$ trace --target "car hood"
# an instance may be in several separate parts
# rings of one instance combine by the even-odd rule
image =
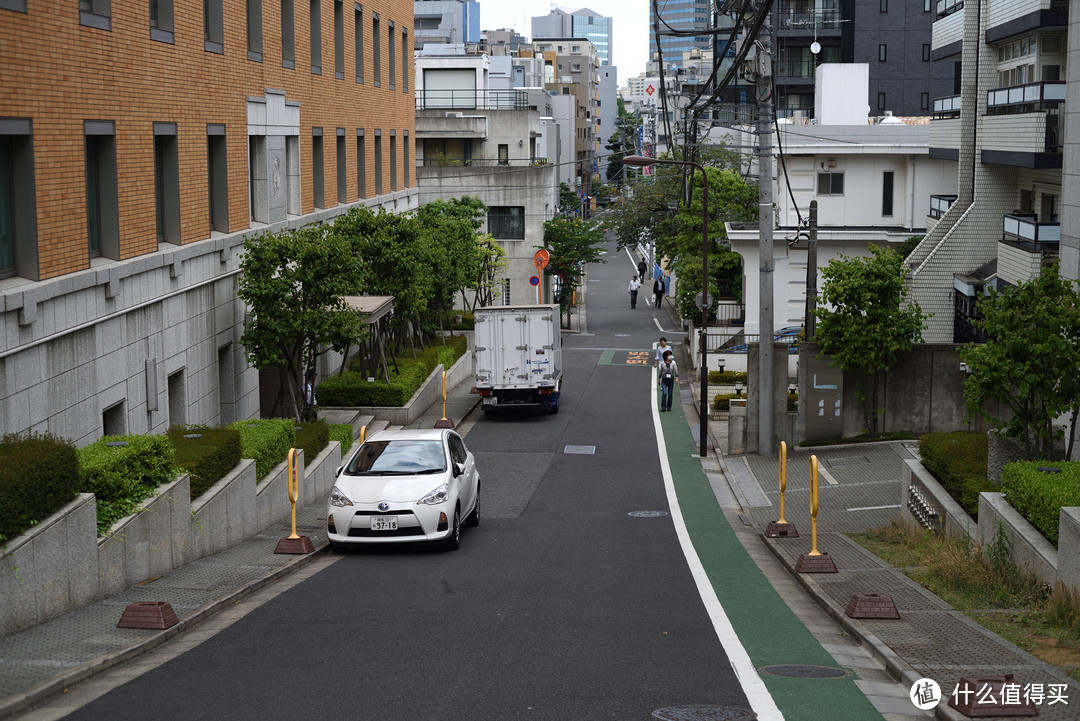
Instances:
[[[394,503],[414,503],[447,481],[447,473],[437,473],[408,476],[340,476],[334,484],[354,503],[376,503],[383,501]]]

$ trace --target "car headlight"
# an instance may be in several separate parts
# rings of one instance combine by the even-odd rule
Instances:
[[[427,505],[438,505],[447,501],[449,497],[448,488],[447,484],[443,483],[438,487],[419,500],[417,503]]]
[[[330,504],[337,507],[353,506],[353,502],[336,486],[334,486],[330,495]]]

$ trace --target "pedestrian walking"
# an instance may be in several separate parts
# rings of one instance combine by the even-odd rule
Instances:
[[[647,276],[648,265],[644,256],[642,256],[641,259],[637,265],[638,275],[641,283],[643,284]]]
[[[664,359],[664,354],[672,350],[668,343],[666,337],[661,337],[655,355],[654,364],[654,368],[658,368]]]
[[[661,275],[654,280],[653,291],[655,298],[654,306],[658,311],[661,307],[662,303],[666,290],[663,276]]]
[[[658,377],[658,385],[661,389],[661,406],[660,411],[670,411],[672,403],[674,387],[678,379],[678,374],[677,365],[673,358],[673,353],[669,350],[664,353],[663,360],[659,368]]]
[[[309,368],[307,372],[304,386],[303,407],[301,415],[301,419],[305,421],[315,421],[318,419],[317,414],[317,401],[315,393],[315,382],[316,372],[315,368]]]
[[[631,303],[630,306],[632,309],[636,308],[637,297],[640,286],[636,275],[632,277],[628,287],[628,291]]]

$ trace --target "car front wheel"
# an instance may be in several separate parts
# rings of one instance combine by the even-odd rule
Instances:
[[[447,550],[457,550],[460,545],[460,536],[461,532],[460,515],[459,509],[455,507],[450,535],[444,540],[444,545]]]
[[[480,487],[478,483],[475,503],[473,509],[465,520],[465,525],[471,527],[475,527],[479,525],[481,516],[480,505]]]

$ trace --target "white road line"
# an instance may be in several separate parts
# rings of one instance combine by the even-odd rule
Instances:
[[[825,478],[828,483],[832,485],[838,485],[838,481],[825,469],[823,465],[819,464],[818,469],[819,475]]]
[[[899,504],[893,504],[889,505],[885,505],[865,507],[859,507],[845,509],[848,511],[859,511],[882,510],[899,508],[902,506]]]
[[[714,629],[753,710],[761,721],[783,721],[783,716],[738,637],[718,598],[705,570],[694,548],[682,516],[674,485],[659,418],[657,395],[655,391],[656,376],[654,371],[649,388],[652,399],[652,412],[665,488],[673,521],[680,544],[704,606],[713,624]]]

